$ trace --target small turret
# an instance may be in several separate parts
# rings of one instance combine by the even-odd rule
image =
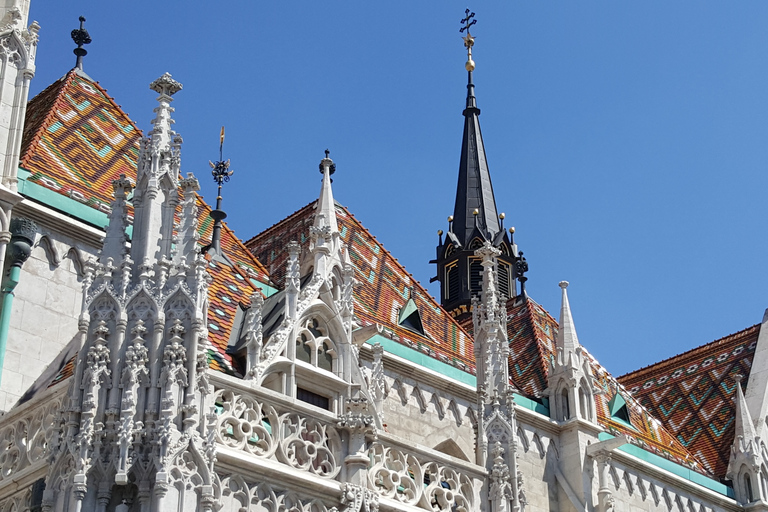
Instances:
[[[567,292],[568,282],[563,280],[559,285],[562,291],[562,300],[558,332],[556,342],[556,356],[550,367],[549,376],[549,388],[544,392],[550,396],[550,413],[552,418],[558,421],[566,421],[576,418],[592,422],[596,422],[593,387],[593,377],[589,361],[579,343],[571,311]]]
[[[734,398],[736,407],[735,416],[735,433],[726,477],[732,481],[737,500],[743,505],[754,504],[749,510],[768,510],[768,498],[765,487],[765,470],[767,462],[763,456],[762,442],[755,428],[741,385],[742,376],[737,374],[734,378],[736,385],[736,394]]]

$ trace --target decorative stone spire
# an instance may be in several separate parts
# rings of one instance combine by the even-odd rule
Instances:
[[[121,174],[118,180],[112,182],[114,193],[114,200],[112,201],[110,214],[99,262],[105,265],[110,264],[120,264],[127,253],[127,241],[126,229],[128,225],[128,221],[127,198],[133,189],[133,183],[131,179],[127,178],[125,174]],[[107,262],[111,259],[111,263]]]
[[[569,284],[567,281],[561,281],[559,285],[562,291],[562,298],[558,332],[556,342],[557,349],[565,354],[571,354],[580,346],[576,332],[570,308],[567,292],[567,288]]]
[[[213,390],[207,378],[208,356],[207,319],[209,277],[206,261],[196,248],[195,191],[200,187],[192,175],[179,181],[181,139],[172,130],[170,97],[182,87],[167,74],[151,85],[160,94],[153,130],[142,140],[137,185],[134,194],[133,260],[125,252],[125,199],[132,185],[124,176],[114,182],[115,199],[101,259],[87,262],[84,279],[83,304],[79,321],[80,343],[64,421],[58,436],[75,438],[75,443],[59,443],[53,450],[46,481],[68,483],[46,487],[44,501],[50,504],[70,503],[71,510],[107,510],[107,505],[125,497],[147,510],[169,510],[183,503],[191,509],[212,512],[214,486],[212,472],[216,449],[210,397]],[[172,482],[182,460],[197,460],[190,477],[200,483],[197,489],[175,487]],[[184,198],[175,252],[171,253],[176,207],[181,194]],[[110,471],[91,471],[97,465]]]
[[[519,512],[525,500],[518,466],[515,440],[517,427],[514,401],[509,380],[509,346],[507,335],[506,306],[498,295],[496,269],[501,251],[487,241],[474,253],[482,262],[482,289],[480,297],[473,297],[473,313],[475,358],[477,366],[477,402],[478,418],[476,463],[485,466],[491,477],[484,482],[483,491],[484,498],[490,502],[489,512]]]
[[[311,245],[310,250],[314,257],[314,271],[319,276],[326,277],[326,270],[331,268],[330,259],[335,258],[339,263],[342,257],[339,239],[339,234],[331,183],[332,183],[331,175],[335,173],[336,167],[334,163],[329,157],[330,151],[325,149],[325,158],[321,160],[320,171],[323,175],[320,194],[317,204],[314,223],[310,230]]]
[[[131,254],[133,260],[143,266],[151,265],[155,260],[169,259],[171,254],[175,208],[178,202],[178,178],[180,170],[180,150],[182,138],[172,130],[173,119],[170,117],[174,110],[170,105],[173,95],[182,89],[182,85],[171,77],[170,73],[166,73],[150,84],[150,88],[159,93],[157,106],[154,110],[156,116],[152,123],[154,128],[141,140],[136,189],[134,195],[135,218]]]
[[[335,202],[333,196],[331,184],[332,182],[331,175],[335,174],[336,168],[335,163],[330,159],[329,155],[330,151],[325,149],[325,158],[321,160],[320,167],[320,171],[323,176],[321,190],[318,202],[314,225],[315,228],[322,229],[328,228],[331,233],[338,233],[338,228],[335,210]]]
[[[549,387],[544,393],[550,395],[550,413],[553,419],[560,421],[567,421],[574,418],[578,418],[592,422],[596,422],[593,387],[593,377],[589,360],[579,343],[572,316],[567,292],[568,282],[563,280],[559,285],[562,291],[562,299],[559,328],[556,340],[556,356],[549,369]]]
[[[84,27],[85,17],[81,16],[79,17],[80,27],[71,31],[71,36],[77,47],[72,51],[77,56],[75,68],[83,70],[83,57],[87,54],[87,50],[83,49],[83,45],[90,44],[92,40],[88,32]]]

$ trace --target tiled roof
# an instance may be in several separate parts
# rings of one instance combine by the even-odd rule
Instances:
[[[710,473],[702,461],[695,456],[688,447],[677,438],[667,425],[663,424],[643,402],[635,398],[601,365],[590,355],[585,351],[591,361],[592,372],[597,381],[598,391],[596,395],[597,421],[613,435],[624,434],[631,443],[683,466],[703,474]],[[618,392],[626,402],[629,414],[631,426],[612,417],[609,406],[611,401]]]
[[[378,323],[394,333],[396,341],[419,350],[445,362],[474,372],[472,338],[370,233],[347,209],[337,204],[336,212],[341,238],[348,247],[351,260],[356,270],[356,279],[360,284],[354,291],[355,313],[363,325]],[[309,227],[314,222],[315,201],[247,242],[246,246],[270,269],[270,276],[280,287],[284,283],[287,255],[285,248],[290,241],[295,240],[302,246],[302,254],[307,254],[309,245]],[[426,336],[398,325],[398,311],[407,302],[411,287],[414,292],[414,300],[419,309]]]
[[[619,382],[665,425],[675,436],[711,473],[720,478],[725,477],[734,435],[734,424],[735,412],[734,399],[736,386],[735,375],[743,375],[746,387],[751,367],[760,328],[758,324],[682,354],[620,377]]]
[[[507,307],[507,332],[510,345],[510,355],[509,370],[510,378],[518,389],[528,396],[539,397],[548,385],[547,375],[549,364],[555,352],[555,339],[558,327],[557,321],[537,303],[528,298],[517,304],[510,301]]]
[[[28,105],[21,151],[20,166],[31,173],[29,180],[94,208],[107,212],[112,199],[112,182],[122,174],[135,177],[138,154],[138,143],[141,132],[101,86],[73,69],[66,75],[33,98]]]

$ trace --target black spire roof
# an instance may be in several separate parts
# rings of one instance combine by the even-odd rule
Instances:
[[[456,198],[452,232],[463,246],[467,246],[471,240],[476,226],[479,230],[481,235],[491,241],[500,230],[497,210],[479,122],[480,109],[476,105],[476,99],[474,95],[473,71],[469,70],[468,77],[466,107],[463,112],[465,118]],[[477,215],[473,214],[477,210]]]

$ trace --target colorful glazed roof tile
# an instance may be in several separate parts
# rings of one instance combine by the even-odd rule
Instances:
[[[360,284],[354,291],[355,313],[363,325],[378,323],[390,331],[396,341],[467,371],[474,372],[472,339],[468,334],[370,233],[347,209],[337,204],[336,212],[341,238],[348,247],[350,258],[356,270],[356,278]],[[314,221],[315,201],[247,242],[246,246],[269,268],[272,279],[279,287],[284,284],[287,255],[285,249],[290,241],[296,240],[302,247],[302,254],[307,254],[309,245],[309,228]],[[419,309],[426,336],[398,324],[398,313],[411,296]]]
[[[725,477],[734,436],[735,407],[734,402],[736,384],[734,375],[743,375],[746,387],[751,368],[760,328],[758,324],[682,354],[620,377],[618,381],[666,426],[675,436],[711,473],[720,478]]]
[[[75,69],[47,88],[30,101],[28,106],[21,151],[20,166],[31,173],[29,180],[101,211],[108,212],[112,197],[112,182],[122,174],[135,177],[141,132],[100,85]]]

